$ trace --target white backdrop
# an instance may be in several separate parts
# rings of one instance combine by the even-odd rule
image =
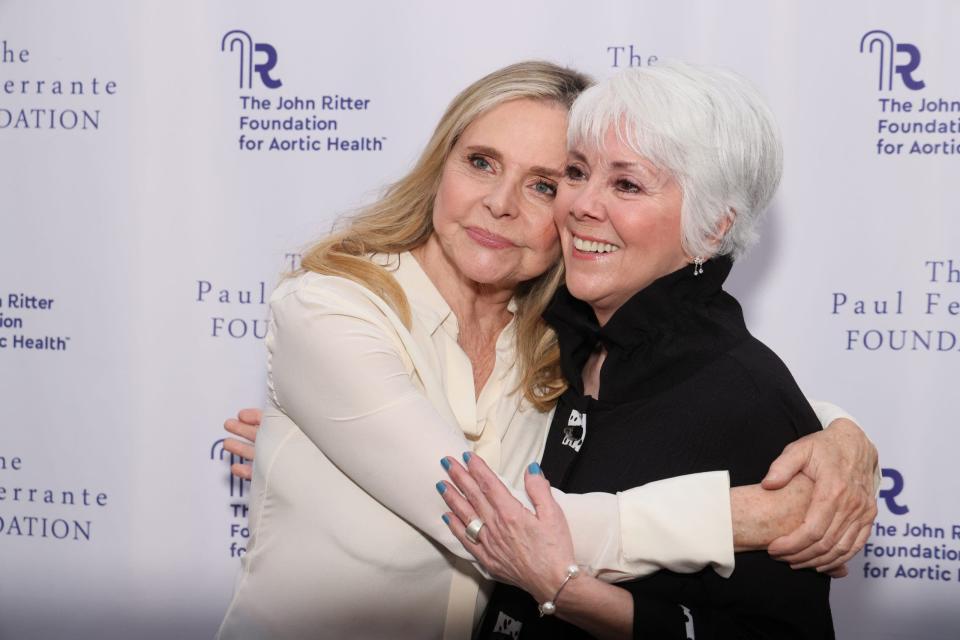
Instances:
[[[960,2],[610,1],[599,7],[563,0],[459,6],[438,2],[83,1],[0,0],[0,542],[0,638],[200,638],[212,636],[227,605],[245,536],[245,486],[228,480],[220,423],[238,408],[264,399],[264,297],[301,247],[327,230],[335,215],[372,199],[380,187],[409,168],[449,99],[465,85],[495,68],[526,58],[550,59],[604,78],[620,67],[671,57],[732,67],[757,82],[780,118],[786,145],[786,174],[758,249],[735,269],[732,288],[744,304],[752,330],[782,356],[809,395],[835,401],[854,413],[878,443],[886,470],[877,531],[846,579],[834,583],[833,602],[839,638],[960,638],[960,481],[957,474],[960,340],[960,229],[956,207],[960,174]],[[314,130],[253,131],[244,118],[307,118]],[[270,113],[251,99],[279,102],[282,97],[314,108]]]

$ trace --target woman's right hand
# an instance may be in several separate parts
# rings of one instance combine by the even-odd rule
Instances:
[[[247,408],[239,411],[236,419],[232,418],[225,421],[224,426],[225,430],[241,438],[225,438],[223,449],[248,461],[243,463],[235,463],[231,465],[231,473],[238,478],[249,480],[252,478],[252,464],[255,454],[254,445],[262,418],[262,410],[255,408]]]
[[[437,484],[442,496],[451,511],[443,517],[454,535],[491,575],[500,581],[521,587],[539,602],[550,600],[564,579],[567,567],[575,563],[572,538],[563,511],[552,495],[549,483],[536,463],[530,464],[525,475],[525,488],[535,510],[530,511],[516,499],[480,456],[465,454],[466,468],[452,458],[445,458],[443,465],[450,477],[450,481]],[[477,517],[483,522],[476,544],[466,536],[465,527]]]
[[[735,551],[765,550],[772,541],[790,533],[802,526],[814,492],[814,482],[802,474],[797,474],[782,488],[769,491],[758,484],[734,487],[730,492]],[[847,569],[845,563],[818,569],[835,578],[847,576]]]
[[[845,417],[833,421],[828,428],[808,435],[790,444],[772,465],[761,486],[768,489],[780,489],[786,480],[801,473],[814,481],[812,498],[799,525],[771,543],[768,550],[773,557],[790,563],[794,568],[816,568],[829,573],[842,565],[863,547],[871,532],[877,513],[876,499],[879,479],[877,450],[857,424]]]

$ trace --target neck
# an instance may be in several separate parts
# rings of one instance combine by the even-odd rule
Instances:
[[[610,319],[623,304],[612,307],[603,307],[595,304],[591,304],[591,307],[600,327],[605,326]]]
[[[450,307],[458,323],[457,341],[471,362],[474,380],[475,393],[478,398],[494,367],[496,358],[496,342],[501,332],[509,322],[512,315],[508,308],[514,289],[486,285],[469,280],[446,256],[435,237],[431,236],[427,243],[411,252]]]
[[[513,288],[504,287],[474,282],[463,275],[444,253],[434,235],[426,243],[411,252],[452,310],[461,328],[471,327],[485,333],[492,333],[495,338],[512,317],[507,307],[514,294]]]
[[[589,303],[598,322],[599,326],[603,327],[616,313],[624,304],[636,295],[661,278],[687,266],[689,262],[685,260],[677,262],[670,268],[666,270],[660,275],[643,285],[639,288],[629,292],[611,296],[603,300],[590,301]]]
[[[588,302],[600,327],[604,327],[623,305],[643,289],[639,289],[628,294],[622,294]]]

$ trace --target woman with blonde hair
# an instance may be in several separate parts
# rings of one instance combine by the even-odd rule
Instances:
[[[528,62],[498,70],[473,84],[452,101],[416,166],[371,206],[305,254],[301,271],[282,281],[273,295],[267,344],[269,402],[258,437],[250,516],[251,540],[219,637],[469,638],[482,578],[466,559],[469,555],[436,515],[439,500],[424,484],[451,446],[478,452],[510,485],[521,479],[526,462],[539,455],[552,404],[563,389],[555,337],[540,317],[562,276],[552,207],[564,162],[567,109],[589,82],[581,74],[546,63]],[[788,504],[758,488],[731,493],[725,472],[716,472],[665,481],[623,493],[558,496],[571,523],[579,562],[612,576],[642,575],[663,566],[682,571],[728,566],[733,554],[731,507],[741,543],[766,545],[775,533],[738,516],[744,505],[755,505],[767,518],[779,508],[785,522],[799,522],[808,489],[799,479],[782,492],[796,498]],[[701,534],[691,536],[687,524],[697,521]],[[854,447],[871,447],[863,437]],[[835,465],[836,477],[849,470]]]

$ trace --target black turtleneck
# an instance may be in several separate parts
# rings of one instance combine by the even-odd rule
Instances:
[[[788,443],[820,428],[818,420],[780,358],[747,332],[738,302],[721,288],[733,264],[725,257],[709,261],[697,277],[690,266],[664,276],[633,296],[601,328],[590,306],[572,297],[564,287],[559,290],[544,316],[558,334],[563,372],[570,386],[557,405],[541,466],[552,485],[569,493],[616,492],[672,476],[728,469],[732,486],[759,483],[771,463]],[[711,568],[689,576],[665,571],[621,585],[633,593],[636,638],[686,638],[680,604],[692,610],[697,640],[748,638],[834,638],[829,605],[829,578],[813,571],[795,571],[762,552],[736,553],[736,569],[729,579],[720,578]],[[497,587],[481,629],[480,638],[513,637],[493,632],[499,618],[506,616],[523,624],[518,638],[581,638],[589,636],[556,618],[539,618],[533,598],[514,588]],[[600,370],[599,400],[584,395],[581,375],[587,360],[599,343],[608,351]]]

